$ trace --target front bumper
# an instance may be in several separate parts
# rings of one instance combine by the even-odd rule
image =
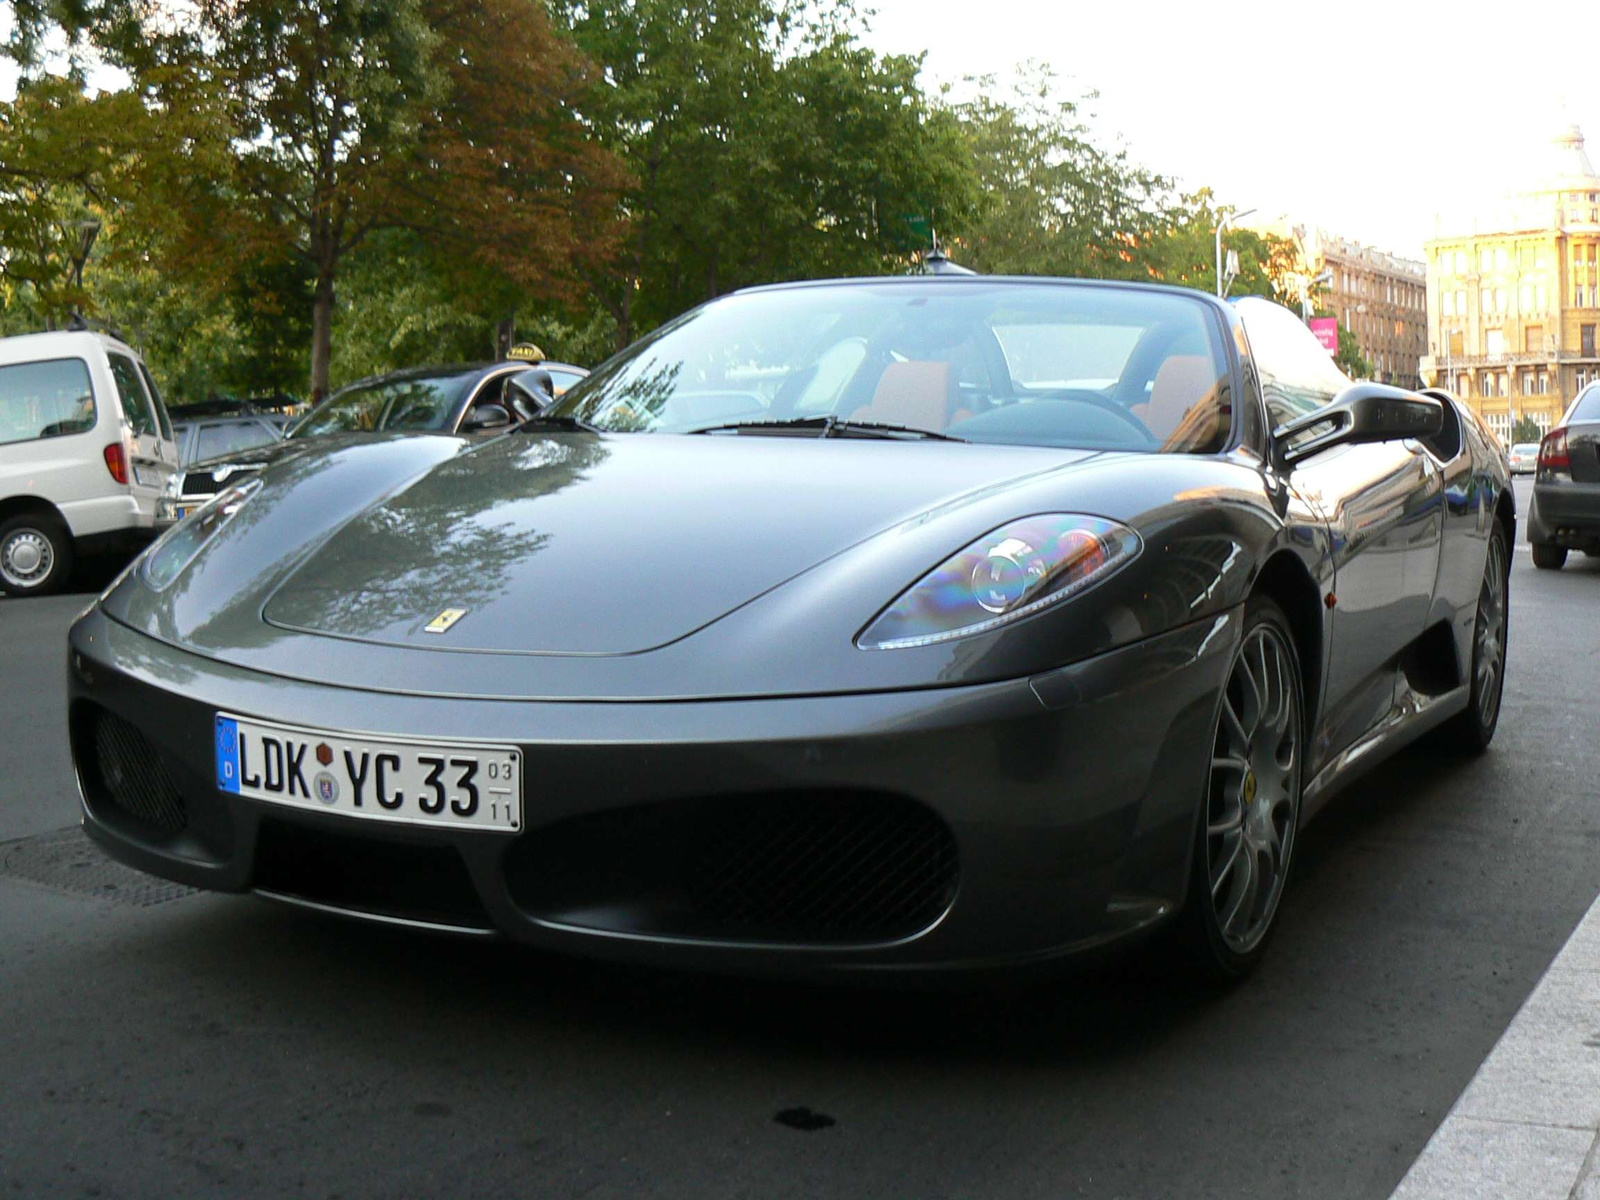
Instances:
[[[1097,946],[1159,922],[1180,904],[1210,759],[1216,704],[1240,625],[1237,612],[1031,678],[971,687],[778,699],[627,703],[448,700],[292,683],[204,659],[116,624],[96,607],[70,633],[70,732],[88,832],[117,859],[153,874],[207,889],[262,892],[375,919],[502,934],[535,946],[614,958],[737,972],[916,972],[1017,965]],[[696,846],[671,831],[705,815],[776,803],[789,813],[855,801],[929,813],[947,833],[958,864],[938,913],[893,937],[801,937],[755,918],[732,931],[697,924],[670,891],[674,858]],[[525,766],[524,829],[520,834],[382,826],[240,797],[214,788],[213,719],[219,709],[307,727],[520,744]],[[97,765],[96,729],[107,713],[133,726],[154,749],[188,813],[182,829],[154,827],[117,802]],[[822,866],[843,873],[857,868],[841,853]],[[379,892],[361,886],[381,875],[388,881]]]

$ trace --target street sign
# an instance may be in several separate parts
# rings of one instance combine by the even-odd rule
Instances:
[[[1324,349],[1332,356],[1338,353],[1338,319],[1333,317],[1314,317],[1309,320],[1309,327]]]

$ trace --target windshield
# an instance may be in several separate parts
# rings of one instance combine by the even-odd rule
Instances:
[[[609,432],[691,433],[731,426],[760,432],[763,424],[822,418],[935,432],[970,441],[1048,446],[1209,453],[1225,446],[1232,426],[1227,373],[1217,323],[1201,301],[1170,292],[1109,286],[938,279],[837,283],[731,295],[693,311],[632,347],[580,382],[551,411]]]
[[[293,438],[344,432],[368,432],[380,430],[438,430],[448,428],[457,402],[470,372],[445,375],[393,380],[350,387],[336,393],[304,417],[284,435]]]

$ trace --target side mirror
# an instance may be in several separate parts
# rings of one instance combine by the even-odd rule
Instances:
[[[508,426],[513,422],[510,413],[504,406],[497,403],[477,404],[463,421],[460,427],[461,433],[474,433]]]
[[[1281,460],[1290,466],[1336,445],[1380,442],[1412,438],[1425,439],[1439,434],[1443,426],[1443,402],[1436,398],[1381,384],[1363,383],[1346,388],[1329,404],[1274,430],[1273,441]]]

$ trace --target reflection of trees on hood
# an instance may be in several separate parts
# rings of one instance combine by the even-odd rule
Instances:
[[[593,437],[532,437],[515,435],[443,464],[398,495],[348,524],[287,586],[270,608],[290,625],[312,620],[318,629],[355,636],[395,635],[435,617],[445,606],[481,610],[506,593],[513,566],[540,552],[549,541],[533,519],[537,500],[565,489],[609,453],[603,442]]]

